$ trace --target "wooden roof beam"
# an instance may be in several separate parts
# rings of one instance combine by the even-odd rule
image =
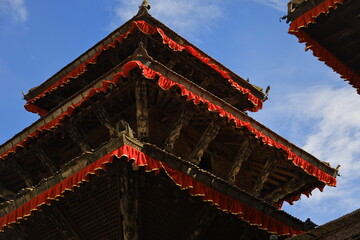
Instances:
[[[208,147],[209,144],[214,140],[218,133],[220,129],[220,125],[219,125],[217,120],[213,119],[208,126],[202,135],[200,139],[194,149],[188,160],[196,165],[200,164],[201,158]]]

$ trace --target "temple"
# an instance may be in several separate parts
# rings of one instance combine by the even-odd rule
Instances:
[[[307,51],[309,48],[317,58],[322,61],[340,75],[346,81],[356,89],[360,95],[360,56],[359,52],[360,46],[360,1],[352,0],[291,0],[288,5],[288,11],[287,20],[290,22],[289,33],[295,35],[301,43],[305,43]],[[329,240],[334,239],[339,240],[360,239],[360,209],[334,220],[308,232],[291,238],[293,240],[303,240],[322,239]]]
[[[40,119],[0,146],[1,169],[0,180],[0,239],[230,239],[242,239],[261,240],[273,238],[284,239],[309,231],[312,227],[281,210],[283,202],[294,203],[303,195],[310,196],[313,190],[336,185],[337,170],[296,146],[247,115],[246,111],[259,111],[267,97],[263,90],[238,76],[151,16],[147,5],[143,4],[135,16],[39,86],[32,89],[25,95],[27,110],[40,115]]]

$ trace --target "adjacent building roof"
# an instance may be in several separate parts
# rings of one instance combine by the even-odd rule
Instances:
[[[360,2],[355,0],[299,0],[294,1],[290,1],[288,5],[289,9],[287,18],[290,23],[289,33],[298,37],[299,41],[306,43],[306,50],[311,49],[314,55],[335,71],[340,74],[343,79],[347,81],[360,93],[360,57],[359,53],[360,47],[360,21],[359,16],[360,6]]]

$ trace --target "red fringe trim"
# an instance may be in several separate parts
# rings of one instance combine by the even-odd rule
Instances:
[[[129,146],[125,145],[112,152],[107,154],[93,163],[47,190],[25,203],[12,212],[0,218],[0,230],[4,232],[4,228],[9,227],[13,224],[17,223],[31,215],[36,211],[40,211],[43,205],[51,205],[51,200],[58,200],[64,196],[65,191],[74,191],[75,187],[79,187],[81,183],[89,181],[89,175],[99,175],[102,170],[106,171],[106,164],[111,164],[115,157],[120,158],[126,156],[128,161],[134,160],[135,166],[144,166],[146,171],[158,173],[160,170],[164,170],[171,179],[182,189],[189,189],[189,193],[193,196],[200,196],[204,202],[209,202],[221,210],[238,216],[238,218],[266,231],[280,236],[285,235],[295,236],[304,232],[300,230],[296,230],[285,224],[253,208],[248,206],[241,202],[215,190],[201,183],[185,174],[171,168],[167,165],[156,160]]]
[[[142,74],[149,79],[154,79],[159,76],[158,84],[162,89],[167,90],[174,86],[180,88],[182,96],[186,96],[188,101],[193,101],[194,104],[199,104],[201,103],[206,104],[209,111],[216,111],[222,117],[226,117],[229,122],[233,122],[237,128],[242,128],[244,127],[253,134],[265,144],[269,146],[284,150],[288,155],[288,160],[292,162],[295,165],[301,168],[310,175],[317,177],[319,181],[331,186],[336,186],[336,178],[322,171],[298,156],[287,147],[282,144],[275,141],[255,128],[248,122],[240,120],[233,115],[229,113],[219,106],[195,94],[180,84],[175,82],[144,65],[139,61],[130,61],[123,66],[123,71],[115,74],[113,80],[103,81],[101,87],[91,89],[89,93],[79,102],[71,106],[63,113],[48,123],[40,127],[29,135],[24,139],[6,152],[0,155],[0,159],[5,159],[9,154],[14,153],[20,148],[25,148],[28,142],[37,137],[42,133],[53,130],[63,123],[65,119],[71,116],[76,108],[80,107],[84,103],[93,96],[98,93],[107,91],[110,85],[117,86],[120,77],[126,77],[132,69],[138,67],[142,70]],[[300,197],[301,194],[297,195]]]
[[[360,76],[338,59],[330,52],[324,47],[312,38],[304,31],[300,28],[306,28],[311,23],[316,23],[316,19],[321,13],[328,14],[331,8],[336,10],[338,4],[342,4],[344,0],[327,0],[305,13],[301,16],[296,19],[290,24],[289,33],[294,35],[298,38],[300,43],[306,43],[306,50],[310,49],[313,51],[313,55],[317,57],[321,61],[322,61],[336,72],[345,80],[349,82],[357,91],[360,95]]]
[[[111,43],[106,46],[101,45],[97,53],[92,56],[86,61],[76,68],[71,72],[62,78],[43,92],[39,94],[35,97],[27,102],[24,107],[30,112],[37,113],[41,116],[47,115],[47,111],[35,105],[35,102],[39,99],[44,97],[48,94],[71,81],[71,79],[75,78],[87,71],[87,64],[95,64],[98,56],[105,50],[108,50],[110,48],[114,48],[117,42],[121,43],[125,39],[137,28],[145,34],[149,35],[153,35],[159,33],[163,40],[164,44],[169,46],[172,50],[177,51],[186,51],[203,62],[216,71],[231,84],[234,88],[236,88],[240,93],[248,95],[248,99],[254,106],[254,108],[246,109],[255,112],[261,109],[263,104],[262,100],[258,98],[250,92],[250,90],[240,86],[240,85],[233,80],[231,78],[227,72],[223,70],[216,64],[212,63],[210,59],[204,56],[192,47],[187,45],[181,45],[177,43],[166,35],[162,29],[155,27],[144,21],[133,21],[129,30],[125,33],[121,35],[117,38]]]

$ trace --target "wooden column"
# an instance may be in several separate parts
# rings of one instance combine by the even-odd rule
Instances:
[[[253,195],[257,197],[259,196],[264,185],[275,168],[277,164],[277,160],[276,159],[268,158],[260,175],[260,176],[255,183],[253,189]]]
[[[107,128],[111,137],[116,137],[116,133],[114,125],[109,115],[106,111],[104,107],[100,105],[94,108],[94,113],[97,118],[101,123],[101,124]]]
[[[208,147],[208,146],[214,139],[217,135],[220,129],[220,126],[216,120],[214,119],[210,123],[205,131],[202,135],[199,141],[195,147],[189,159],[189,161],[197,165],[201,162],[201,158]]]
[[[52,160],[45,152],[42,148],[38,147],[37,146],[34,150],[34,151],[36,155],[44,166],[46,166],[51,174],[52,175],[53,175],[57,172],[58,168],[56,164]]]
[[[148,141],[149,139],[149,123],[148,114],[147,93],[147,87],[146,83],[144,79],[140,79],[136,81],[135,91],[136,105],[137,128],[137,136],[139,140],[143,140]]]
[[[74,122],[72,122],[72,126],[69,126],[67,130],[68,133],[70,137],[73,141],[79,145],[80,149],[84,152],[89,152],[91,151],[91,147],[90,146],[87,142],[84,135],[81,131],[77,129]]]
[[[256,143],[255,142],[250,140],[250,137],[246,137],[239,149],[233,161],[233,164],[231,168],[228,173],[227,178],[228,182],[232,184],[235,182],[236,175],[238,174],[244,162],[247,161],[252,151],[256,145]]]
[[[137,173],[130,169],[128,165],[124,164],[120,164],[119,170],[120,180],[120,189],[121,193],[120,204],[120,209],[122,217],[122,221],[123,237],[124,240],[139,240],[139,234],[138,203],[138,184]]]
[[[194,112],[194,108],[192,105],[188,104],[183,104],[180,109],[175,119],[170,126],[167,135],[166,133],[166,138],[163,145],[164,150],[168,152],[172,152],[175,143],[179,136],[182,129],[187,125],[191,118]]]

